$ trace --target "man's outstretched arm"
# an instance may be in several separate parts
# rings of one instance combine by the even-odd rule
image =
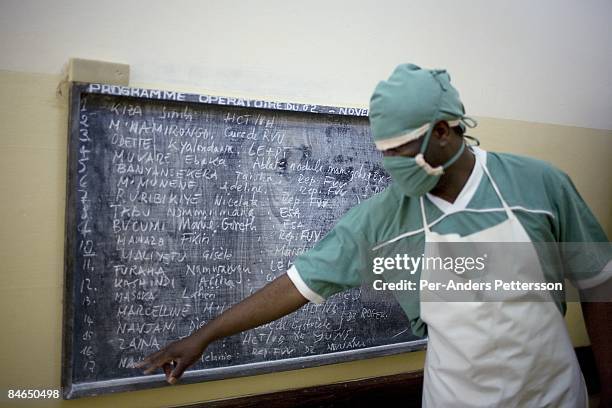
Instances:
[[[308,302],[299,292],[285,273],[258,291],[233,306],[186,338],[171,343],[159,351],[149,355],[137,364],[136,368],[144,368],[146,374],[150,374],[159,368],[163,369],[166,375],[166,380],[172,384],[176,383],[186,369],[198,360],[206,348],[212,341],[254,328],[279,318],[295,311]]]

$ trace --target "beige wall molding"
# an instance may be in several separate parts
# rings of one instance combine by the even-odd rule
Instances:
[[[77,58],[71,58],[68,63],[67,76],[68,82],[87,82],[128,86],[130,74],[130,66],[126,64],[96,60],[92,60]]]

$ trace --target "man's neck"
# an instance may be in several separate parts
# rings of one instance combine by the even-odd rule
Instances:
[[[466,148],[458,160],[446,170],[435,187],[429,193],[451,203],[454,203],[468,180],[474,168],[476,160],[474,154],[470,149]]]

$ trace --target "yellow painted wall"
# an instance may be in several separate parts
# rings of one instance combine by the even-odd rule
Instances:
[[[0,319],[2,326],[0,337],[0,382],[1,386],[0,405],[7,403],[6,391],[11,388],[58,389],[60,385],[61,359],[63,260],[67,119],[67,99],[55,95],[60,76],[31,74],[0,71],[0,278]],[[569,173],[610,236],[612,231],[612,184],[609,179],[612,172],[612,131],[606,131],[486,118],[481,118],[479,127],[471,133],[480,138],[485,148],[530,155],[550,161]],[[23,404],[65,407],[157,407],[220,399],[403,372],[423,368],[424,352],[412,353],[314,368],[205,383],[126,393],[69,401],[30,401]],[[582,321],[579,305],[570,305],[567,318],[574,345],[586,345],[588,341]],[[333,105],[333,101],[310,101]]]

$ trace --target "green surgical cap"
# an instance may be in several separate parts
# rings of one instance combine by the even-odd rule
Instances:
[[[370,101],[369,121],[376,146],[380,151],[393,148],[418,138],[427,132],[437,121],[446,120],[450,126],[464,125],[465,111],[458,92],[450,83],[450,77],[446,70],[434,70],[422,69],[418,66],[413,64],[403,64],[398,66],[386,81],[381,81],[376,87]]]

